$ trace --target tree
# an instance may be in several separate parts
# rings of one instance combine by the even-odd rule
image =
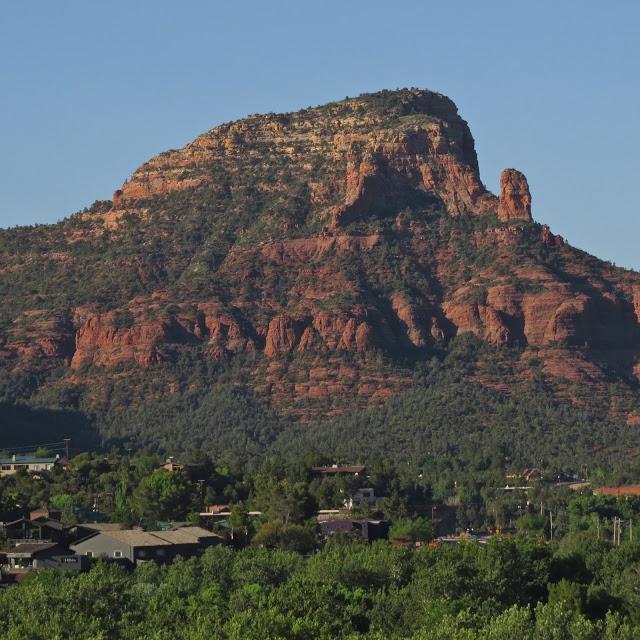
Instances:
[[[586,600],[586,586],[567,580],[563,578],[557,583],[548,585],[549,594],[548,599],[549,605],[562,604],[566,609],[580,613],[584,613]]]
[[[312,512],[312,505],[306,483],[301,481],[293,481],[287,478],[280,479],[262,472],[256,476],[254,483],[253,502],[265,513],[267,520],[279,522],[283,524],[303,522]]]
[[[161,468],[142,478],[135,490],[132,498],[133,512],[150,528],[157,526],[157,522],[163,520],[176,520],[185,519],[187,515],[197,504],[197,489],[181,471],[171,473]]]
[[[128,495],[128,481],[126,476],[121,478],[121,479],[115,490],[114,500],[115,506],[113,517],[115,521],[120,523],[126,528],[131,527],[135,521],[135,517],[132,511]]]
[[[66,525],[71,525],[76,523],[77,519],[75,511],[76,505],[74,497],[68,494],[59,494],[51,497],[50,502],[49,500],[51,506],[61,511],[61,522]]]
[[[294,551],[300,553],[307,553],[311,551],[315,548],[315,537],[313,533],[309,528],[302,525],[294,524],[290,523],[286,524],[271,521],[263,524],[256,533],[253,539],[254,544],[273,548],[276,547],[289,551]]]
[[[418,517],[413,519],[409,518],[401,518],[393,522],[389,535],[390,539],[406,538],[415,542],[418,541],[425,542],[429,540],[433,537],[433,528],[430,522],[426,518]]]
[[[235,504],[231,505],[230,510],[231,512],[228,520],[231,531],[232,539],[237,543],[246,543],[250,538],[253,531],[253,522],[243,501]]]
[[[602,637],[590,622],[583,616],[562,602],[539,604],[535,610],[535,631],[534,636],[535,640],[597,640]]]
[[[540,516],[535,514],[525,514],[516,521],[516,528],[521,532],[530,533],[536,535],[543,535],[547,524],[547,520],[544,516]]]

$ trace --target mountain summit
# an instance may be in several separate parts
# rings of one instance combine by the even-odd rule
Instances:
[[[284,231],[290,232],[305,224],[323,222],[336,229],[362,219],[396,210],[405,202],[437,198],[450,214],[498,212],[501,218],[530,217],[524,209],[498,207],[495,197],[488,193],[480,179],[474,142],[467,124],[459,115],[453,102],[443,95],[423,90],[405,90],[373,94],[291,114],[256,116],[216,128],[200,137],[183,149],[162,154],[142,166],[123,187],[115,192],[110,216],[116,219],[140,202],[159,195],[205,187],[217,192],[223,187],[246,186],[246,165],[252,166],[260,179],[270,167],[276,181],[255,185],[259,192],[276,193],[290,191],[290,175],[307,185],[307,216],[281,221]],[[511,170],[504,175],[507,198],[522,186],[523,176]]]
[[[109,201],[101,201],[55,225],[7,230],[0,233],[0,287],[4,302],[0,318],[0,360],[7,389],[45,405],[73,406],[97,417],[159,398],[180,397],[224,383],[244,389],[279,415],[303,422],[377,406],[407,390],[421,364],[447,353],[454,338],[470,333],[486,345],[481,364],[468,374],[477,383],[504,393],[541,375],[557,396],[575,402],[576,384],[606,405],[609,415],[632,423],[640,419],[634,403],[640,370],[640,275],[592,258],[531,219],[531,193],[525,176],[514,168],[503,171],[497,197],[482,185],[472,133],[450,98],[426,90],[406,89],[365,95],[293,113],[258,115],[214,128],[181,149],[164,152],[142,165]],[[130,437],[137,427],[129,424],[115,435]]]

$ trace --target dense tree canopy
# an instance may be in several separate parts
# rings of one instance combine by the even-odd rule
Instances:
[[[583,552],[582,560],[595,553],[603,569],[590,585],[583,584],[579,570],[564,578],[554,577],[554,566],[567,560],[561,551],[528,538],[495,540],[485,547],[473,543],[412,552],[385,544],[328,544],[323,551],[304,557],[295,552],[249,548],[240,552],[224,547],[211,548],[200,559],[176,560],[170,565],[143,564],[130,573],[118,566],[98,562],[88,574],[70,576],[48,571],[31,575],[20,587],[0,591],[0,633],[9,640],[27,637],[35,640],[101,638],[266,639],[320,639],[347,638],[435,640],[503,639],[560,640],[633,639],[640,631],[635,595],[638,586],[626,568],[640,562],[639,544]]]

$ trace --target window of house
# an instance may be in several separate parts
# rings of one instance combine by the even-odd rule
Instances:
[[[85,554],[88,557],[93,557],[93,552],[91,551],[86,551]]]
[[[12,470],[12,466],[10,465],[2,465],[1,468],[2,471],[8,471]]]
[[[166,550],[164,549],[157,549],[156,552],[157,557],[165,557],[166,555]]]
[[[114,552],[114,557],[117,558],[122,558],[123,556],[123,555],[122,551],[118,550],[117,550],[115,551]]]

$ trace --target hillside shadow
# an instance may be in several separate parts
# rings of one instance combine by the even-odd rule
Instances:
[[[0,450],[9,450],[13,448],[34,447],[49,443],[60,442],[65,438],[70,438],[72,450],[96,450],[100,448],[101,441],[94,424],[81,412],[64,409],[35,408],[27,405],[4,402],[0,402]]]

